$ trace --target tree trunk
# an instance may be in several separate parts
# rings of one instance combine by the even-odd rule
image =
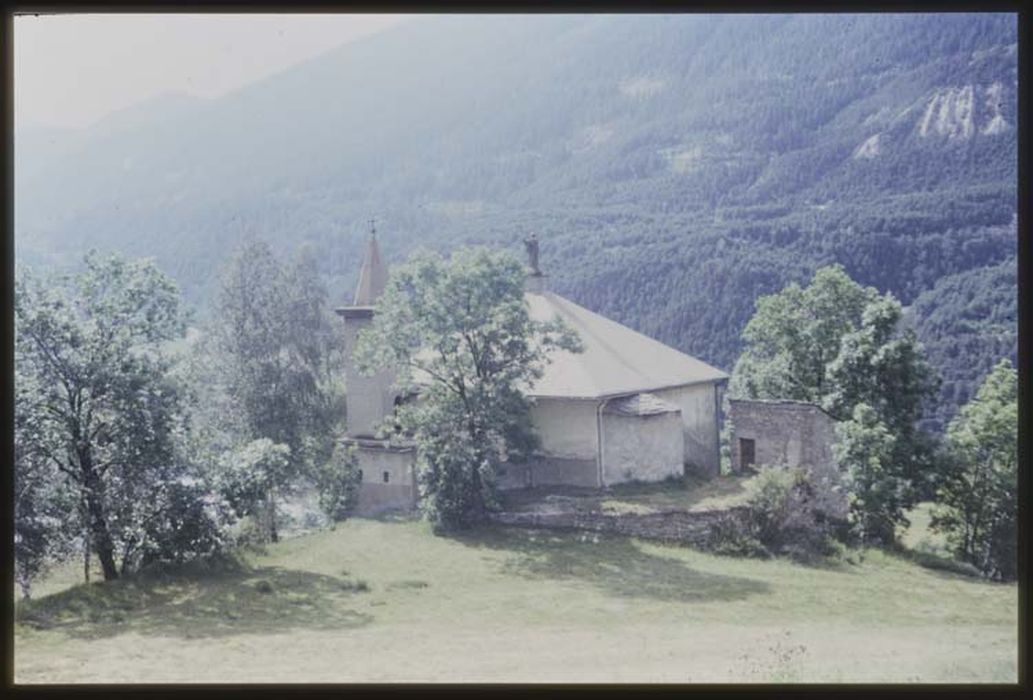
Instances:
[[[275,493],[274,489],[270,489],[267,499],[267,516],[269,537],[271,542],[275,543],[279,541],[276,517],[276,510]]]
[[[100,561],[105,582],[119,578],[114,553],[114,544],[106,520],[103,501],[103,482],[97,474],[92,463],[92,455],[88,446],[79,453],[80,465],[83,472],[89,528],[92,535],[92,543]]]
[[[90,553],[90,541],[88,529],[85,529],[83,537],[83,556],[84,578],[84,582],[88,585],[90,582],[90,568],[91,564]]]

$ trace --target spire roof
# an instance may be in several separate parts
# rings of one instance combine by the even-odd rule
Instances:
[[[360,273],[354,300],[354,306],[373,306],[376,300],[381,294],[386,286],[387,276],[387,268],[382,262],[376,236],[375,228],[371,232],[364,261]]]

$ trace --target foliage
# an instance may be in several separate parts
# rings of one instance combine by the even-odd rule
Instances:
[[[841,266],[830,266],[816,272],[810,285],[803,289],[793,282],[779,293],[760,297],[756,303],[756,312],[742,332],[746,347],[736,366],[731,390],[734,395],[752,398],[786,399],[822,404],[835,389],[829,373],[829,365],[838,357],[844,336],[861,326],[865,307],[879,298],[876,289],[862,287],[851,280]]]
[[[1018,502],[1017,477],[1017,431],[1018,425],[1017,374],[1009,361],[1001,360],[987,377],[974,398],[951,423],[948,431],[949,467],[938,491],[938,504],[931,522],[932,529],[944,532],[959,558],[976,566],[984,576],[1000,580],[1013,580],[1017,574],[1017,524]]]
[[[77,529],[78,512],[75,493],[64,480],[55,465],[46,458],[43,437],[37,431],[44,429],[44,417],[37,414],[38,408],[32,397],[38,389],[34,386],[33,377],[24,371],[18,371],[15,388],[14,435],[15,452],[14,471],[14,552],[15,578],[25,599],[30,598],[33,581],[46,574],[52,564],[71,549],[72,535]]]
[[[779,465],[764,465],[759,468],[757,476],[750,482],[747,504],[747,530],[752,538],[771,553],[788,552],[801,555],[821,553],[827,550],[837,513],[835,500],[840,497],[829,481],[820,479],[800,468],[789,468]]]
[[[278,539],[275,494],[288,492],[299,477],[311,472],[329,460],[341,411],[341,386],[337,334],[326,307],[326,297],[311,249],[303,249],[290,265],[283,266],[265,242],[253,241],[243,244],[224,271],[212,319],[208,327],[208,342],[198,349],[204,351],[210,385],[201,393],[214,394],[225,415],[213,417],[213,422],[222,426],[219,442],[231,453],[240,446],[262,439],[289,447],[287,463],[274,474],[255,477],[272,490],[260,499],[267,505],[270,519],[266,521],[272,541]],[[226,477],[230,482],[239,481],[240,473],[233,472]],[[250,503],[259,498],[249,492]]]
[[[273,442],[267,438],[260,438],[223,454],[218,465],[218,490],[238,517],[250,516],[259,520],[266,536],[271,538],[275,530],[274,524],[276,517],[276,491],[286,486],[292,476],[289,446]]]
[[[140,552],[139,566],[144,567],[159,562],[178,564],[194,559],[208,557],[224,551],[230,543],[228,527],[232,519],[225,502],[199,477],[188,474],[161,482],[156,490],[152,491],[149,508],[157,517],[149,517],[144,524],[145,540]]]
[[[372,326],[360,334],[355,360],[363,371],[394,367],[399,371],[398,383],[403,394],[419,392],[419,399],[402,405],[395,413],[400,431],[415,440],[418,448],[418,476],[423,504],[435,524],[447,528],[465,526],[481,518],[486,510],[495,506],[496,470],[503,459],[519,460],[528,458],[538,443],[530,422],[529,401],[520,391],[540,375],[550,349],[580,350],[575,334],[558,321],[542,322],[531,320],[523,295],[525,269],[513,255],[480,249],[467,249],[456,252],[449,261],[430,253],[417,254],[407,265],[395,269],[380,300]]]
[[[734,365],[755,298],[804,281],[821,266],[840,261],[852,278],[916,307],[918,330],[946,384],[936,426],[943,427],[998,358],[1016,353],[1015,320],[981,323],[1015,306],[1015,281],[988,271],[1015,259],[1018,144],[1017,23],[1010,13],[931,13],[840,15],[799,15],[540,16],[521,19],[459,16],[420,19],[213,102],[181,100],[172,119],[162,101],[83,130],[17,133],[17,256],[28,265],[64,263],[89,246],[153,253],[197,305],[213,299],[217,268],[241,235],[265,236],[281,253],[310,240],[321,271],[338,297],[353,288],[370,210],[385,213],[384,255],[403,260],[417,244],[444,252],[469,243],[503,246],[537,229],[555,292],[726,370]],[[921,131],[925,114],[961,117],[944,99],[971,88],[971,136]],[[878,134],[878,157],[855,158],[857,147]],[[406,50],[422,56],[403,71],[394,68]],[[983,133],[998,109],[1004,130]],[[974,301],[959,287],[980,287]],[[277,138],[289,122],[292,139]]]
[[[349,516],[356,508],[361,478],[354,448],[338,443],[330,459],[323,463],[314,473],[314,480],[318,493],[320,507],[332,524]]]
[[[97,553],[106,580],[131,568],[141,555],[153,545],[151,523],[171,516],[163,501],[153,494],[183,476],[186,467],[177,456],[177,445],[188,428],[177,387],[171,377],[165,345],[182,333],[178,292],[173,282],[148,261],[131,261],[89,253],[81,274],[40,284],[30,278],[18,280],[16,296],[16,365],[26,386],[33,387],[22,408],[35,424],[31,434],[31,450],[61,472],[76,492],[89,536],[89,547]]]
[[[922,346],[918,342],[912,329],[901,326],[902,311],[899,302],[888,295],[868,304],[864,309],[859,329],[842,336],[840,352],[829,366],[829,377],[834,387],[825,404],[833,414],[843,417],[852,416],[855,408],[863,404],[873,409],[894,439],[890,462],[898,473],[907,481],[912,493],[911,503],[930,493],[930,488],[935,479],[931,440],[916,427],[927,401],[938,389],[938,379],[924,358]]]
[[[891,453],[882,466],[907,487],[903,497],[911,504],[929,493],[935,477],[931,438],[917,427],[926,403],[937,389],[937,380],[912,329],[902,323],[902,306],[891,294],[881,295],[874,288],[857,285],[839,265],[820,269],[806,289],[792,283],[780,293],[759,298],[756,312],[744,331],[745,349],[736,365],[730,392],[750,398],[789,399],[815,402],[840,421],[853,420],[856,407],[864,404],[892,436]]]
[[[911,309],[917,334],[925,346],[931,363],[940,368],[944,380],[938,397],[928,417],[934,428],[942,433],[958,408],[974,397],[981,381],[1001,358],[1009,358],[1014,364],[1017,360],[1018,308],[1016,257],[1012,257],[997,265],[978,268],[942,278],[934,287],[918,296]]]
[[[855,406],[850,420],[836,425],[837,440],[834,446],[834,452],[838,465],[847,472],[850,497],[851,520],[862,542],[892,544],[898,525],[908,523],[905,515],[907,483],[894,467],[893,458],[896,438],[881,420],[875,410],[863,403]]]

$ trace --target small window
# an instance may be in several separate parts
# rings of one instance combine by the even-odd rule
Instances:
[[[384,471],[383,474],[383,482],[385,483],[389,483],[390,479],[390,472],[388,471]]]
[[[363,471],[364,470],[360,469],[357,471],[358,479],[361,483],[364,477]]]

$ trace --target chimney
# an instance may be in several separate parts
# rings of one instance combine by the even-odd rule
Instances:
[[[387,279],[387,270],[381,260],[376,234],[375,226],[371,220],[371,231],[366,254],[360,273],[353,304],[355,306],[373,306],[385,287]]]
[[[525,278],[524,292],[539,293],[547,292],[547,276],[541,270],[539,266],[539,242],[536,234],[532,233],[524,242],[528,257],[528,263],[529,271]]]

